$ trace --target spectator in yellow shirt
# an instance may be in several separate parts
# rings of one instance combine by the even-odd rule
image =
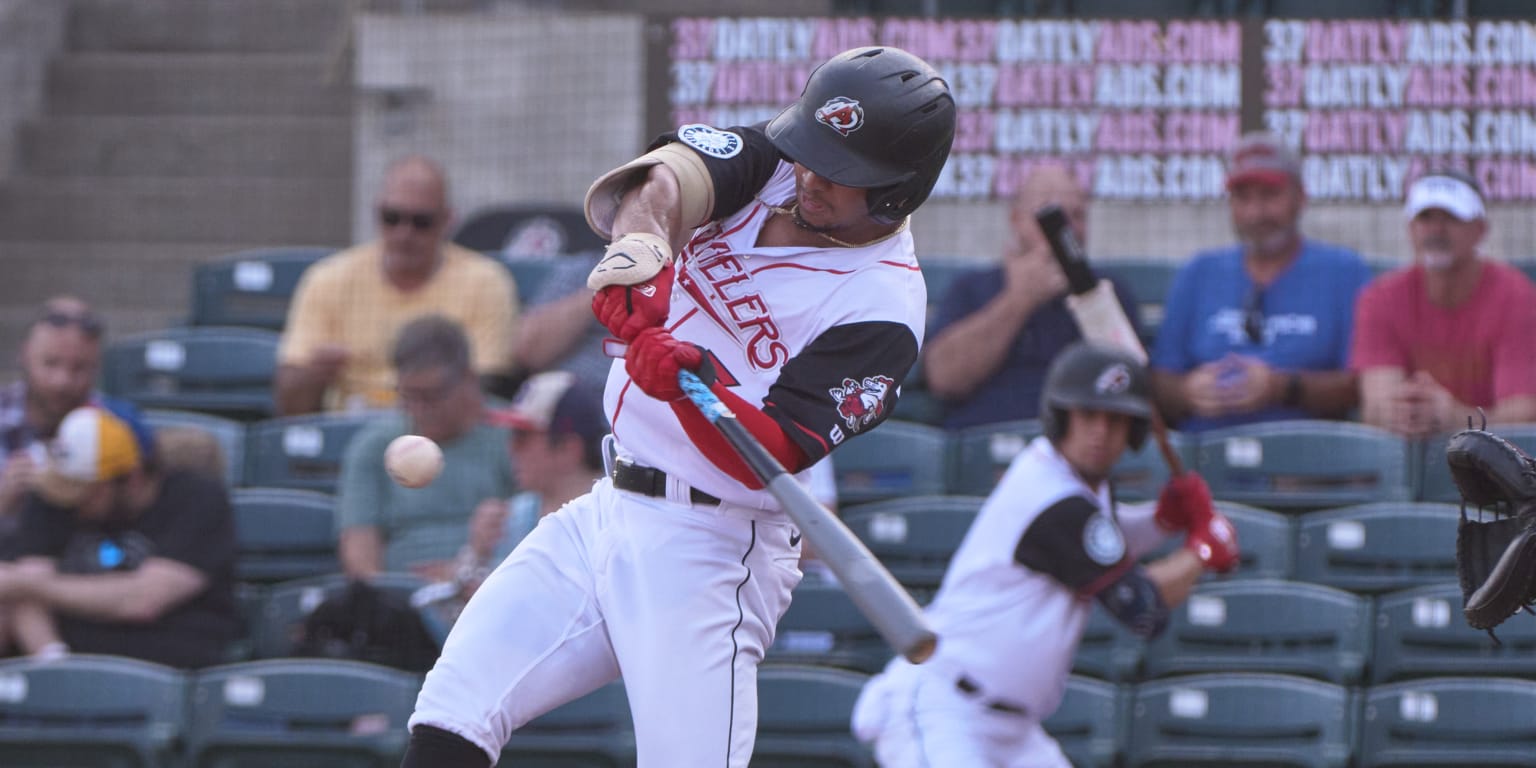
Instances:
[[[462,324],[470,339],[474,370],[484,377],[510,374],[512,343],[519,308],[511,274],[493,259],[444,240],[452,219],[445,176],[438,164],[416,155],[398,161],[389,167],[375,210],[380,237],[324,258],[305,272],[292,302],[278,354],[275,398],[279,414],[288,415],[318,411],[390,407],[395,401],[395,379],[389,360],[390,345],[402,326],[421,315],[439,313]]]

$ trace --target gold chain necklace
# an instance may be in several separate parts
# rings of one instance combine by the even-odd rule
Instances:
[[[829,234],[811,227],[799,214],[798,199],[787,207],[775,205],[763,201],[765,206],[774,214],[789,216],[796,226],[806,231],[811,232],[839,246],[849,248],[857,248],[871,246],[892,238],[906,229],[909,219],[904,218],[899,226],[892,231],[878,238],[859,244],[844,241]]]

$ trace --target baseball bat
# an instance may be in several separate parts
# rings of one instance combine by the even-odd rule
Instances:
[[[868,618],[883,638],[909,661],[919,664],[933,655],[938,639],[913,598],[853,533],[836,516],[820,503],[761,445],[707,386],[690,371],[684,370],[679,373],[679,384],[692,402],[721,433],[781,505],[843,585],[858,609]]]
[[[1067,279],[1069,288],[1067,304],[1084,337],[1089,340],[1123,349],[1145,364],[1150,358],[1123,310],[1109,281],[1099,279],[1093,272],[1082,247],[1070,227],[1065,213],[1057,205],[1047,205],[1037,211],[1035,217],[1050,246],[1052,253]],[[1154,404],[1150,421],[1151,429],[1164,460],[1173,475],[1181,475],[1184,471],[1182,460],[1170,444],[1165,423]]]

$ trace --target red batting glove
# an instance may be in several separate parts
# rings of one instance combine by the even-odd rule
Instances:
[[[1206,569],[1220,573],[1227,573],[1238,565],[1240,554],[1236,531],[1229,520],[1223,514],[1213,511],[1209,519],[1203,524],[1190,529],[1186,536],[1184,547],[1194,553],[1204,565]]]
[[[1160,493],[1155,511],[1154,518],[1159,527],[1167,531],[1189,531],[1205,525],[1215,513],[1210,489],[1201,476],[1193,472],[1186,472],[1169,479]]]
[[[615,336],[630,343],[642,329],[662,326],[668,317],[674,270],[672,264],[666,264],[658,274],[649,280],[635,285],[608,285],[597,291],[593,298],[592,307],[594,315]]]
[[[678,340],[663,328],[651,327],[640,330],[629,344],[625,357],[626,372],[638,387],[649,396],[667,402],[682,400],[685,396],[677,380],[681,369],[696,371],[706,362],[701,348]]]

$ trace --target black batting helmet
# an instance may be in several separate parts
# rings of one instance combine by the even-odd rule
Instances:
[[[846,51],[825,62],[811,74],[799,100],[767,123],[766,134],[782,154],[829,181],[844,186],[869,189],[868,205],[871,216],[895,222],[915,211],[928,196],[948,157],[955,129],[956,107],[948,85],[933,67],[915,55],[894,47],[865,47]]]
[[[1128,445],[1134,450],[1139,450],[1147,435],[1152,413],[1150,380],[1145,366],[1129,354],[1114,348],[1077,342],[1064,349],[1052,362],[1046,376],[1039,411],[1045,435],[1055,443],[1066,435],[1068,409],[1083,409],[1103,411],[1132,416]]]

